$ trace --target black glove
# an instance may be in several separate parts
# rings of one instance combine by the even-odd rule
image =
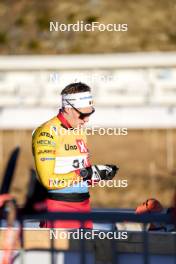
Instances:
[[[93,166],[85,168],[80,170],[80,174],[83,178],[85,180],[92,180],[96,181],[105,180],[112,180],[116,173],[119,169],[116,165],[93,165]]]

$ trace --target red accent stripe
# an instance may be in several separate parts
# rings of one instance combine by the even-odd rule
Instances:
[[[68,121],[67,121],[63,115],[64,114],[60,111],[57,116],[57,117],[66,128],[71,128],[71,126]]]

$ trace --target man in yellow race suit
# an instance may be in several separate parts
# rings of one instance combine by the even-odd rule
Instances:
[[[98,166],[91,166],[89,158],[89,153],[87,147],[87,139],[84,131],[80,129],[89,119],[89,117],[94,111],[92,97],[90,91],[90,87],[82,83],[73,83],[64,88],[62,92],[62,107],[59,112],[59,114],[43,124],[34,131],[32,138],[32,142],[33,152],[37,174],[40,182],[48,191],[48,197],[46,201],[48,211],[85,212],[90,212],[90,206],[88,186],[92,180],[110,179],[114,177],[117,170],[116,165]],[[80,221],[68,221],[55,221],[54,227],[65,228],[80,228]],[[86,221],[84,225],[85,228],[92,228],[92,221]],[[43,227],[51,227],[50,221],[46,221],[40,224]]]

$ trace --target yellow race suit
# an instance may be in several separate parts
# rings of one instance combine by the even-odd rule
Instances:
[[[81,177],[79,174],[79,169],[90,166],[89,157],[89,153],[86,145],[87,141],[86,136],[83,130],[79,131],[79,130],[72,129],[67,121],[64,117],[61,110],[58,115],[54,117],[37,128],[34,132],[32,136],[32,144],[33,152],[37,174],[38,178],[41,183],[48,191],[48,198],[60,201],[80,202],[85,200],[89,198],[88,185],[86,181],[83,182]]]

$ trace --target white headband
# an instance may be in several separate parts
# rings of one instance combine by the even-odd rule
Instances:
[[[88,107],[93,105],[93,100],[92,96],[90,92],[79,92],[81,93],[67,94],[63,94],[62,97],[62,107],[67,107],[71,108],[73,106],[69,105],[71,104],[76,108],[81,108]]]

